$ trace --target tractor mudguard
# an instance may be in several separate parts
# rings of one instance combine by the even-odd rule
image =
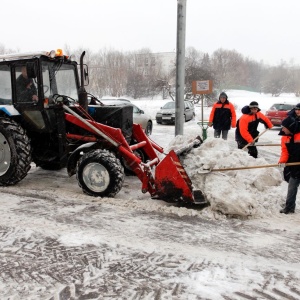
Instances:
[[[15,106],[9,105],[0,105],[0,111],[1,111],[6,115],[9,117],[14,116],[18,116],[21,114],[13,107]]]
[[[98,143],[94,142],[90,142],[81,145],[72,152],[68,159],[67,166],[67,170],[68,174],[70,177],[76,173],[76,169],[77,163],[79,159],[81,156],[81,152],[87,152],[86,149],[92,148]]]

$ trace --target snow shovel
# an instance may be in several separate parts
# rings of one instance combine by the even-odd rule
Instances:
[[[254,142],[268,130],[270,129],[268,128],[266,129],[262,132],[255,138],[253,140],[251,143],[249,143],[244,147],[241,149],[243,150],[247,149],[249,146],[253,144],[253,142]],[[252,145],[255,146],[255,145],[256,144]]]
[[[281,144],[275,144],[269,143],[265,143],[259,144],[261,143],[256,143],[255,146],[281,146]]]
[[[294,163],[277,164],[259,165],[255,166],[237,167],[226,168],[216,169],[201,170],[201,173],[205,174],[206,173],[214,172],[219,171],[224,171],[239,170],[250,169],[263,168],[276,167],[280,167],[291,166],[300,165],[300,162],[292,162]]]

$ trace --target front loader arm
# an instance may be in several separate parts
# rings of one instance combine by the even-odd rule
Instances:
[[[88,140],[92,142],[99,137],[103,138],[113,146],[116,147],[115,148],[126,161],[127,164],[133,171],[141,181],[143,185],[142,191],[145,193],[149,191],[151,195],[155,194],[155,190],[151,182],[153,181],[152,176],[149,175],[149,170],[147,167],[145,168],[140,158],[134,154],[133,149],[137,149],[139,147],[136,145],[140,144],[140,147],[144,147],[146,145],[143,143],[139,143],[135,145],[131,146],[128,144],[120,128],[115,128],[102,124],[96,122],[92,120],[83,118],[75,112],[68,107],[63,105],[64,109],[70,113],[65,113],[65,120],[83,129],[84,129],[93,134],[93,136],[89,137],[71,134],[70,137],[75,138],[77,137],[78,140]],[[147,155],[152,159],[158,159],[155,151],[147,146]],[[70,174],[75,171],[70,170]]]
[[[177,155],[174,151],[169,152],[164,159],[160,161],[155,151],[156,150],[163,153],[163,148],[157,145],[148,138],[143,131],[140,125],[133,124],[133,138],[137,144],[129,146],[120,128],[115,128],[95,122],[92,118],[85,119],[72,110],[63,104],[64,109],[70,113],[65,113],[65,119],[69,122],[93,134],[90,141],[98,138],[103,139],[110,143],[119,153],[125,160],[130,169],[135,173],[142,183],[142,193],[149,192],[152,197],[156,197],[168,201],[176,201],[193,204],[198,202],[193,191],[192,184]],[[148,163],[143,163],[139,157],[133,152],[140,147],[146,154],[149,159]],[[155,172],[155,176],[153,176],[151,168],[156,165]],[[203,204],[204,195],[201,194],[201,201]],[[87,139],[87,136],[78,136],[78,140],[82,137]],[[196,145],[193,142],[189,148]],[[72,135],[73,138],[77,135]]]

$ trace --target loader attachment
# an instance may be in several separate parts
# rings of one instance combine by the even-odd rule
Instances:
[[[152,198],[158,198],[168,202],[177,202],[183,204],[207,204],[205,194],[200,190],[194,191],[191,180],[180,162],[178,155],[184,155],[192,149],[201,145],[202,141],[200,137],[176,151],[172,150],[167,154],[163,160],[160,160],[155,151],[163,153],[163,149],[150,140],[145,134],[141,126],[136,124],[133,125],[133,137],[135,144],[129,145],[122,133],[121,129],[115,128],[98,123],[91,118],[88,114],[84,113],[85,119],[73,110],[63,104],[62,106],[66,110],[65,119],[70,123],[80,127],[91,135],[82,136],[77,134],[69,133],[66,135],[72,139],[88,141],[91,142],[84,146],[78,147],[71,155],[71,161],[68,165],[68,171],[70,175],[75,174],[76,164],[82,152],[87,152],[86,150],[90,148],[96,147],[97,140],[102,139],[106,140],[109,147],[114,147],[130,168],[137,176],[142,183],[142,193],[150,192]],[[142,162],[141,158],[133,152],[138,149],[141,149],[147,157],[147,162]],[[152,173],[152,166],[155,171],[155,177]],[[101,197],[105,193],[101,191]]]
[[[200,146],[203,142],[203,141],[200,136],[197,136],[193,141],[182,147],[176,150],[175,149],[175,153],[179,156],[184,156],[191,151],[192,148],[196,148],[200,147]]]
[[[193,191],[192,183],[188,175],[182,165],[178,157],[172,149],[161,162],[156,166],[155,173],[155,179],[156,193],[159,198],[165,201],[170,202],[182,202],[188,204],[206,204],[207,202],[205,194],[200,190]]]

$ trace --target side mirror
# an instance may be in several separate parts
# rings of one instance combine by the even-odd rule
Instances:
[[[26,65],[26,69],[28,78],[35,78],[37,77],[36,64],[33,62],[27,62]]]
[[[139,111],[141,112],[139,113],[144,114],[144,111],[142,110]]]

